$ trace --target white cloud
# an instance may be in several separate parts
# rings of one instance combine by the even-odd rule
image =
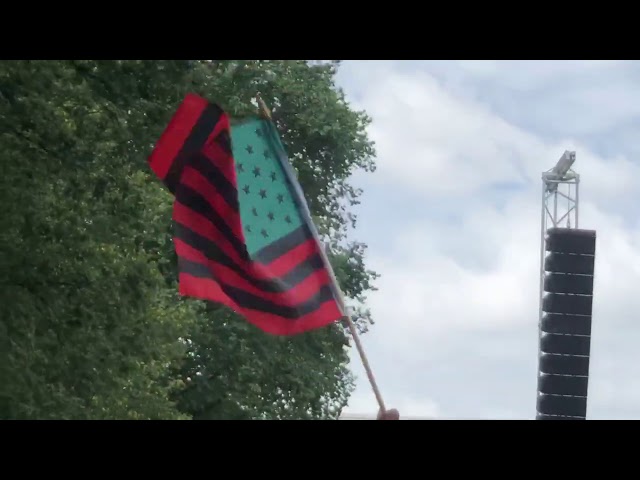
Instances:
[[[368,67],[358,66],[361,76],[367,68],[371,68],[370,81],[360,89],[358,106],[363,106],[374,119],[369,135],[375,140],[379,156],[378,161],[379,173],[373,181],[398,183],[426,195],[473,195],[484,188],[503,183],[538,182],[541,171],[552,167],[565,149],[577,149],[581,173],[599,179],[587,187],[597,194],[612,196],[638,192],[639,186],[635,180],[640,174],[640,166],[619,155],[605,161],[593,155],[586,146],[574,139],[566,138],[558,142],[547,143],[536,136],[509,123],[494,113],[489,105],[458,97],[446,89],[442,82],[425,72],[409,73],[396,71],[390,68],[385,72],[380,63]],[[607,115],[601,108],[596,116]]]
[[[495,62],[473,61],[429,63],[429,70],[445,82],[447,86],[463,97],[480,98],[500,111],[503,118],[554,138],[565,136],[617,137],[626,122],[635,118],[640,112],[640,61],[507,61]]]
[[[639,196],[640,165],[624,155],[624,150],[607,152],[606,158],[591,151],[588,137],[553,135],[551,140],[506,120],[492,102],[480,102],[482,88],[476,83],[474,98],[462,95],[428,71],[395,63],[345,64],[344,76],[348,94],[375,119],[370,134],[377,143],[379,171],[371,178],[361,179],[367,192],[360,215],[361,239],[370,244],[369,265],[383,275],[369,301],[377,322],[363,340],[387,403],[410,417],[425,413],[464,418],[531,418],[535,415],[540,201],[540,172],[552,166],[565,149],[577,149],[576,167],[581,174],[581,227],[597,229],[598,235],[589,414],[592,418],[640,418],[640,391],[632,381],[640,375],[640,354],[636,347],[640,332],[634,313],[640,308],[640,228],[628,220]],[[522,90],[560,85],[563,77],[577,71],[622,77],[613,64],[579,63],[571,67],[546,64],[520,65],[517,73],[500,61],[486,64],[460,64],[467,83],[488,82],[494,85],[519,85]],[[585,86],[585,105],[600,105],[598,110],[580,112],[591,129],[610,127],[590,118],[631,119],[637,110],[621,107],[627,97],[634,98],[635,89],[617,91],[611,116],[605,111],[608,105]],[[352,360],[360,381],[349,411],[376,412],[377,406],[355,354]],[[382,217],[391,197],[399,214]],[[515,189],[498,189],[496,183],[520,185]],[[539,108],[553,108],[542,101]]]
[[[379,179],[399,181],[412,188],[431,195],[467,192],[471,193],[488,182],[510,182],[519,180],[518,165],[513,163],[514,158],[518,162],[525,152],[512,150],[514,145],[520,150],[536,148],[527,137],[498,119],[492,119],[490,113],[478,105],[461,103],[447,93],[434,78],[424,74],[415,75],[390,73],[377,82],[368,84],[365,98],[377,99],[366,110],[376,119],[371,129],[371,136],[375,140],[379,154]]]

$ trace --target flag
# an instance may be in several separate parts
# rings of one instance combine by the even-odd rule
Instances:
[[[173,209],[174,243],[178,258],[179,294],[227,305],[266,333],[290,335],[325,326],[343,317],[344,307],[333,273],[324,253],[302,192],[274,124],[270,120],[257,117],[246,119],[231,127],[229,116],[218,106],[190,93],[179,107],[159,139],[149,159],[150,167],[175,196]]]

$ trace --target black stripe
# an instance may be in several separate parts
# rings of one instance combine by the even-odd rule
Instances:
[[[266,246],[253,255],[254,260],[264,264],[270,263],[276,259],[289,252],[300,245],[304,243],[313,237],[308,225],[304,224],[286,235]]]
[[[322,259],[318,254],[313,255],[304,261],[297,265],[285,275],[277,278],[269,279],[260,279],[248,272],[226,255],[215,243],[191,230],[187,227],[177,222],[174,222],[175,236],[186,244],[198,251],[202,252],[209,260],[216,262],[232,270],[252,285],[257,288],[265,292],[276,293],[284,292],[290,290],[298,285],[315,272],[323,268],[324,266]]]
[[[214,129],[224,111],[217,105],[213,104],[209,104],[203,111],[178,153],[164,179],[165,184],[171,193],[175,193],[179,181],[185,164],[188,160],[189,156],[199,151],[203,146],[207,139]]]
[[[239,212],[238,192],[235,186],[230,182],[227,179],[216,165],[202,153],[198,153],[189,158],[189,165],[203,175],[207,180],[222,197],[229,206],[237,212]]]
[[[224,292],[238,305],[245,308],[272,314],[285,318],[293,320],[317,310],[326,302],[335,299],[331,288],[327,285],[322,286],[315,295],[304,302],[293,306],[289,306],[279,305],[243,290],[226,284],[222,282],[211,274],[210,270],[203,265],[179,258],[179,268],[180,272],[200,278],[207,278],[216,281]]]
[[[224,129],[215,139],[216,143],[222,148],[224,152],[231,156],[233,155],[232,148],[232,144],[230,136],[228,131]]]
[[[185,185],[181,184],[178,189],[175,201],[180,203],[189,209],[203,216],[213,225],[217,228],[220,232],[231,244],[236,252],[244,259],[250,259],[245,244],[237,237],[229,226],[202,195],[189,187]]]

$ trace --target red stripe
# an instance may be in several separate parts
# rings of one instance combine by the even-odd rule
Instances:
[[[299,245],[270,263],[266,265],[255,262],[255,270],[264,274],[268,274],[276,277],[283,276],[300,263],[304,261],[314,254],[319,253],[319,247],[313,238],[309,238],[307,241]]]
[[[226,131],[230,138],[231,130],[230,125],[229,116],[225,111],[221,116],[213,131],[211,136],[205,144],[205,149],[209,145],[213,144],[217,144],[216,139],[219,135]]]
[[[299,264],[320,251],[315,239],[311,238],[275,260],[268,265],[264,265],[257,262],[249,262],[242,258],[224,235],[205,217],[191,210],[176,200],[174,204],[173,219],[196,233],[216,244],[220,250],[246,271],[253,272],[261,278],[280,277],[285,275]]]
[[[179,291],[181,295],[188,296],[223,304],[241,314],[249,322],[267,333],[278,335],[293,335],[320,328],[330,324],[340,319],[342,315],[336,301],[332,300],[326,302],[317,310],[297,319],[289,319],[267,313],[240,307],[223,292],[218,283],[212,280],[198,278],[181,273],[179,277]]]
[[[187,166],[183,172],[181,183],[192,189],[200,194],[222,218],[236,236],[245,244],[244,234],[241,227],[241,223],[239,213],[227,203],[215,188],[211,185],[207,179],[196,170],[191,167]]]
[[[235,160],[232,154],[224,150],[215,140],[215,135],[209,138],[212,140],[203,147],[202,152],[205,156],[211,160],[214,165],[218,168],[230,183],[237,186],[237,174],[235,164]],[[228,119],[224,115],[216,127],[217,130],[219,124]]]
[[[148,160],[151,168],[162,181],[164,179],[186,140],[206,107],[208,103],[205,99],[193,94],[188,94],[180,105],[156,144]]]
[[[322,269],[314,272],[301,282],[286,292],[266,292],[256,287],[232,270],[225,266],[210,260],[201,252],[193,248],[176,238],[175,241],[176,251],[179,256],[185,259],[202,264],[208,267],[213,277],[217,279],[221,279],[226,284],[241,289],[272,302],[281,305],[293,305],[304,302],[308,300],[317,293],[320,288],[330,282],[330,278],[326,270]]]
[[[205,217],[191,210],[176,200],[174,203],[173,215],[173,219],[199,235],[206,238],[218,246],[223,253],[229,257],[242,268],[248,271],[251,269],[251,263],[247,262],[236,250],[226,237]]]

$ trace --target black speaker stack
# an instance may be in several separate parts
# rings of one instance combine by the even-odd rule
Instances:
[[[545,243],[544,275],[541,323],[540,327],[537,420],[586,420],[591,340],[596,231],[562,228],[549,228],[547,232]]]

